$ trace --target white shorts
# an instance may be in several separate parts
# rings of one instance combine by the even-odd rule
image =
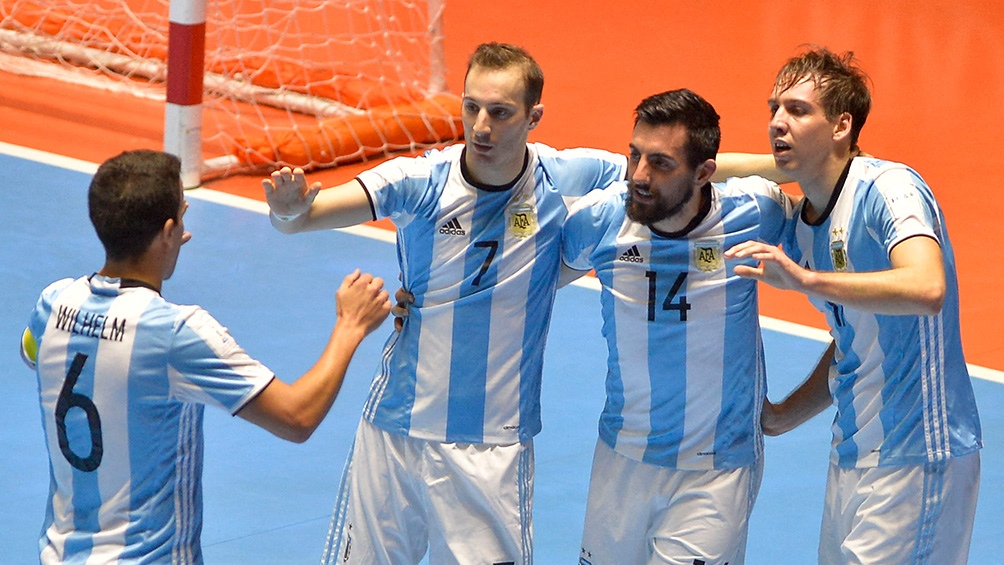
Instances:
[[[980,458],[978,452],[936,463],[902,466],[853,469],[843,469],[831,464],[828,476],[819,548],[819,564],[824,565],[843,565],[889,563],[963,565],[967,563],[980,480]]]
[[[636,461],[617,453],[603,441],[598,441],[594,455],[581,553],[579,565],[661,564],[688,565],[703,563],[710,565],[741,565],[744,561],[749,519],[762,477],[762,459],[753,465],[731,470],[677,470]]]
[[[321,563],[333,565],[395,565],[418,564],[428,549],[430,564],[532,565],[532,528],[531,515],[534,465],[532,441],[508,445],[469,444],[432,442],[387,432],[364,420],[359,425],[352,452],[346,465]]]

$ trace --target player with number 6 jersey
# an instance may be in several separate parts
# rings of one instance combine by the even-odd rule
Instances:
[[[331,408],[355,349],[389,314],[390,302],[381,280],[356,271],[345,278],[336,295],[337,321],[325,350],[310,371],[288,385],[239,347],[227,330],[201,307],[172,304],[161,295],[161,284],[173,274],[182,246],[191,238],[182,219],[186,211],[179,158],[159,151],[137,150],[115,156],[100,165],[88,189],[89,217],[105,250],[105,264],[93,275],[57,281],[43,290],[21,339],[21,357],[36,371],[43,429],[50,463],[50,494],[39,541],[40,563],[147,563],[202,564],[201,536],[202,520],[203,406],[217,406],[294,443],[306,441]]]

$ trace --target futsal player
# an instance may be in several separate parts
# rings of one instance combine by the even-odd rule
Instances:
[[[650,96],[637,105],[628,161],[627,180],[578,200],[563,228],[562,255],[565,264],[581,274],[593,268],[601,285],[603,332],[609,349],[605,399],[593,461],[580,560],[580,565],[656,564],[743,564],[749,520],[764,467],[760,413],[766,390],[764,357],[759,325],[756,281],[737,276],[734,270],[743,260],[725,260],[723,250],[750,238],[778,244],[790,219],[793,204],[777,185],[760,177],[734,178],[712,185],[720,139],[719,117],[711,104],[685,88]]]
[[[400,332],[391,335],[373,382],[341,484],[322,562],[373,565],[418,563],[427,551],[432,563],[532,563],[533,437],[541,430],[540,395],[543,350],[560,266],[560,230],[569,202],[591,190],[624,178],[625,157],[596,150],[556,150],[527,139],[542,117],[543,72],[527,52],[512,45],[490,43],[479,46],[469,60],[462,103],[465,142],[415,158],[397,158],[377,166],[344,185],[321,191],[318,183],[308,185],[301,170],[281,169],[263,181],[274,227],[285,233],[352,225],[377,218],[389,218],[396,224],[403,287],[415,297],[412,309]]]
[[[356,272],[346,277],[336,295],[337,319],[327,346],[314,366],[293,384],[286,384],[241,349],[223,326],[200,307],[175,305],[161,296],[162,283],[173,274],[182,245],[190,239],[183,220],[186,209],[178,159],[165,153],[141,150],[123,153],[100,165],[88,189],[89,216],[107,255],[103,267],[93,275],[57,281],[43,290],[22,339],[22,356],[37,372],[44,433],[50,462],[50,495],[39,542],[41,563],[203,563],[200,543],[202,508],[203,405],[218,406],[287,440],[305,442],[327,413],[340,388],[348,364],[359,343],[387,317],[391,306],[380,279]]]
[[[859,155],[858,139],[872,104],[866,76],[850,53],[840,55],[815,47],[787,61],[777,74],[770,100],[769,133],[776,167],[799,183],[803,196],[793,237],[781,248],[754,240],[727,251],[726,258],[755,258],[761,266],[736,268],[738,274],[804,293],[825,316],[836,346],[833,357],[779,404],[765,406],[763,424],[766,434],[784,434],[834,403],[836,412],[819,549],[820,564],[909,563],[966,564],[979,488],[981,432],[977,408],[961,344],[955,261],[944,218],[930,188],[917,172],[902,164]]]

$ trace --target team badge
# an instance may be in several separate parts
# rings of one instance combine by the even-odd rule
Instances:
[[[833,240],[830,244],[830,249],[832,264],[835,270],[840,271],[844,271],[847,269],[848,263],[844,240]]]
[[[712,239],[706,240],[698,240],[694,242],[692,253],[692,261],[695,268],[703,272],[713,272],[723,267],[723,255],[721,242]]]
[[[517,238],[527,238],[532,236],[537,233],[538,229],[537,212],[535,206],[527,202],[516,202],[508,207],[507,212],[507,226],[510,234]]]

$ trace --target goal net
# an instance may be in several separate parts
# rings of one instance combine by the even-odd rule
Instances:
[[[459,139],[462,135],[459,98],[445,91],[441,26],[444,0],[173,0],[61,0],[0,0],[0,71],[49,77],[166,101],[165,137],[180,127],[197,136],[200,161],[195,167],[202,178],[284,165],[318,168]],[[172,124],[171,89],[178,89],[180,80],[196,86],[197,118],[194,125]],[[195,6],[194,13],[205,19],[195,34],[177,39],[175,20],[178,5]],[[169,60],[173,80],[168,81]]]

